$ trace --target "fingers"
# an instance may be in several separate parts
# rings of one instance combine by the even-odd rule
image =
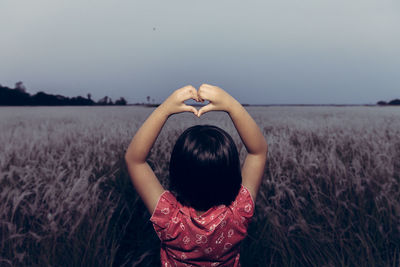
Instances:
[[[189,85],[182,87],[189,90],[195,90],[196,92],[196,90],[192,85]]]
[[[203,83],[199,88],[198,91],[191,85],[184,86],[184,87],[180,89],[184,92],[183,96],[184,98],[183,102],[189,99],[193,99],[198,102],[204,102],[204,100],[211,100],[208,98],[212,97],[212,90],[214,90],[218,87],[208,84]]]
[[[205,100],[212,101],[215,96],[215,94],[217,87],[209,84],[202,84],[199,88],[198,92],[199,97],[202,101],[203,102]]]
[[[202,85],[199,89],[197,93],[199,98],[201,102],[204,102],[204,100],[209,100],[207,96],[207,89],[204,89],[206,88]]]
[[[194,87],[192,91],[191,89],[190,92],[191,98],[198,102],[202,101],[201,100],[198,94],[198,93]]]
[[[198,115],[198,111],[195,107],[187,105],[184,105],[183,107],[183,111],[191,112],[194,113],[197,117]]]
[[[198,102],[200,102],[200,99],[198,95],[197,90],[191,85],[189,85],[182,88],[184,92],[183,97],[184,98],[183,101],[185,101],[189,99],[192,99]]]
[[[217,96],[218,87],[208,84],[203,83],[199,88],[198,91],[191,85],[184,86],[178,91],[176,96],[176,100],[182,104],[180,113],[185,111],[194,113],[198,118],[203,114],[213,110],[219,110],[218,105],[216,107],[216,103],[214,103],[214,100]],[[198,102],[203,102],[207,100],[211,102],[207,105],[203,106],[202,108],[198,110],[194,107],[183,103],[185,101],[189,99],[193,99]]]
[[[198,118],[199,117],[203,114],[205,113],[213,110],[214,107],[211,103],[207,105],[202,107],[202,109],[201,107],[197,113]]]
[[[200,87],[200,88],[204,87],[202,88],[211,87],[216,87],[214,86],[209,84],[203,83]]]

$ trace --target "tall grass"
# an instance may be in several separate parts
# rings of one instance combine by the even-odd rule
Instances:
[[[395,108],[361,107],[344,108],[324,107],[303,108],[290,107],[270,107],[266,108],[248,108],[264,133],[269,145],[269,157],[261,190],[257,200],[256,212],[249,230],[249,234],[242,247],[241,258],[242,266],[400,266],[400,110]],[[123,159],[124,153],[133,135],[152,109],[136,107],[34,107],[30,108],[0,108],[0,229],[0,266],[149,266],[159,264],[159,242],[148,220],[150,216],[131,185]],[[167,122],[152,150],[148,160],[163,184],[167,186],[169,156],[175,140],[184,129],[195,124],[216,124],[231,133],[237,143],[242,160],[245,155],[245,150],[227,115],[223,113],[210,113],[199,119],[189,114],[176,115]]]

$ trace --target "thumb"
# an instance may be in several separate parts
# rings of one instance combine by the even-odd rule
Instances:
[[[198,111],[195,107],[188,105],[184,105],[183,110],[185,111],[192,112],[196,115],[198,116]]]
[[[207,105],[206,105],[199,109],[198,113],[197,114],[198,118],[199,117],[203,114],[207,112],[212,111],[214,107],[213,106],[211,103]]]

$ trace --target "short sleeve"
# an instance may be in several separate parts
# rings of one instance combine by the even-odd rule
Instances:
[[[237,196],[235,201],[236,209],[239,215],[243,218],[245,218],[241,220],[245,220],[248,222],[253,215],[254,213],[255,204],[248,189],[242,185],[240,190]]]
[[[158,201],[155,209],[150,219],[157,234],[161,240],[165,239],[166,231],[168,228],[172,219],[173,214],[176,214],[176,210],[178,209],[178,202],[171,192],[165,190],[160,197]]]

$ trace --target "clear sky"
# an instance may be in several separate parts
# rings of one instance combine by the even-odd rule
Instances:
[[[218,0],[142,0],[0,0],[0,84],[11,87],[18,81],[22,80],[31,94],[42,90],[49,93],[70,96],[92,94],[92,98],[96,100],[106,95],[114,100],[123,95],[130,103],[146,101],[146,96],[151,96],[157,102],[164,100],[173,90],[189,84],[197,87],[204,83],[217,85],[226,90],[243,103],[261,104],[364,104],[400,98],[400,2],[396,0]]]

